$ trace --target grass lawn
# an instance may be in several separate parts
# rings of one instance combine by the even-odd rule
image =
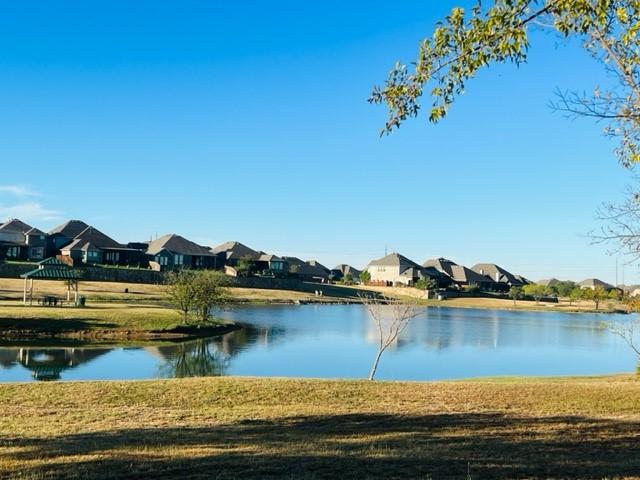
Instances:
[[[171,329],[181,324],[182,318],[176,311],[156,304],[123,304],[115,303],[91,304],[85,308],[67,307],[32,307],[24,306],[18,302],[2,301],[0,305],[0,330],[25,330],[47,332],[64,332],[98,330],[114,330],[143,331]]]
[[[230,478],[473,478],[640,478],[640,382],[627,375],[601,378],[481,380],[470,382],[416,383],[232,378],[218,378],[131,382],[107,382],[0,385],[0,477],[27,478]]]

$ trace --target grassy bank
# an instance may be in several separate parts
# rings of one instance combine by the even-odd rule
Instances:
[[[32,478],[367,478],[493,478],[516,477],[572,478],[637,477],[640,473],[640,383],[627,376],[601,378],[484,380],[471,382],[418,383],[220,378],[161,381],[0,385],[0,477]]]
[[[32,338],[121,339],[181,338],[216,334],[218,330],[225,330],[214,323],[208,328],[196,328],[182,325],[182,316],[174,310],[158,304],[139,304],[95,303],[84,308],[68,307],[27,307],[16,301],[0,302],[0,339],[11,339],[22,340]]]

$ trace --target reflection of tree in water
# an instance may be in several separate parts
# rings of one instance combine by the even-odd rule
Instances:
[[[252,345],[259,344],[267,345],[282,337],[285,332],[282,328],[257,328],[246,326],[240,329],[218,337],[187,342],[169,347],[158,347],[154,349],[166,362],[159,369],[160,376],[170,378],[213,376],[225,375],[233,357],[237,355]]]
[[[199,340],[195,341],[182,343],[171,349],[171,353],[166,359],[166,363],[160,367],[160,375],[164,377],[174,378],[216,376],[224,375],[229,363],[229,357],[218,351],[209,340]]]
[[[59,380],[63,371],[75,368],[111,351],[111,349],[56,348],[14,348],[0,349],[0,362],[3,368],[10,368],[16,364],[20,364],[24,367],[32,372],[32,376],[36,380],[44,381]]]

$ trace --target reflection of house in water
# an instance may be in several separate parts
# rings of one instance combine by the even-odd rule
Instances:
[[[22,348],[4,348],[0,349],[0,362],[4,368],[10,368],[14,365],[19,364],[31,371],[34,379],[44,381],[57,380],[61,378],[61,373],[66,370],[72,369],[89,362],[111,351],[110,349],[61,348],[50,349],[21,347]]]

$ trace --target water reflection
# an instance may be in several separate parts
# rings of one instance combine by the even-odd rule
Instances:
[[[0,348],[0,381],[103,379],[129,379],[232,375],[329,377],[361,378],[365,376],[376,348],[379,333],[362,306],[310,306],[253,307],[240,308],[226,314],[228,319],[243,323],[243,329],[218,337],[180,343],[140,347],[89,348],[53,348],[18,346]],[[636,363],[629,347],[602,327],[602,322],[617,318],[605,315],[577,315],[541,312],[441,309],[427,309],[423,316],[411,322],[382,361],[380,378],[421,380],[492,375],[548,375],[593,374],[633,371]]]
[[[19,365],[30,371],[33,379],[40,381],[46,381],[59,380],[63,372],[89,362],[105,354],[109,353],[109,349],[60,348],[36,348],[21,347],[17,348],[0,348],[0,365],[5,369],[9,369]]]

